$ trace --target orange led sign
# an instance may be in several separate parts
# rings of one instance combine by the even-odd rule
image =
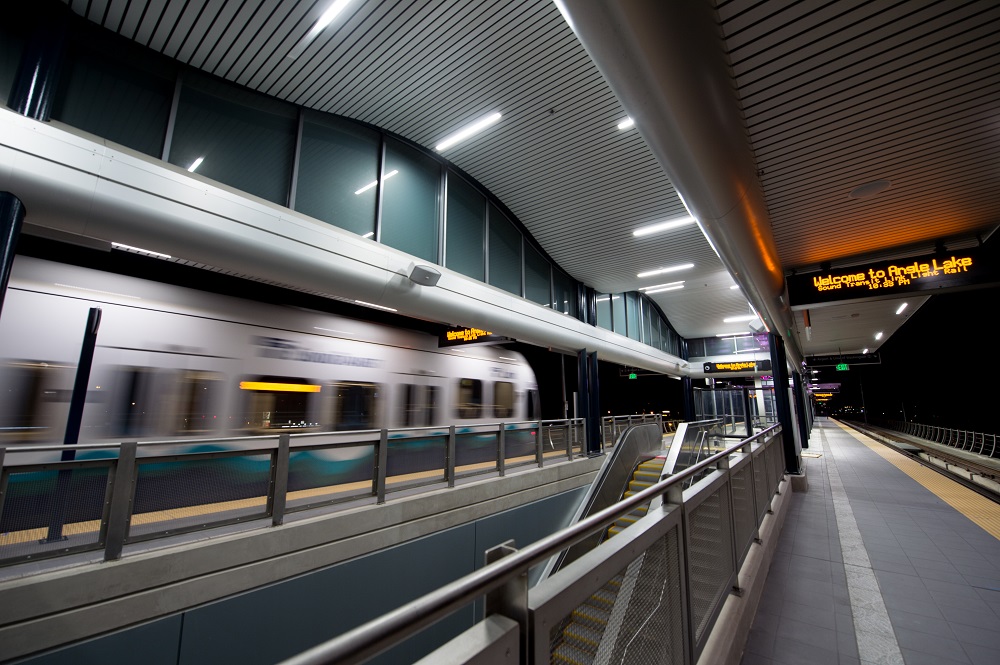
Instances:
[[[512,341],[510,337],[499,336],[489,331],[477,328],[468,327],[470,328],[457,328],[447,330],[439,336],[439,347],[462,345],[473,343],[499,343]]]
[[[795,306],[861,298],[880,295],[925,291],[989,283],[997,280],[996,270],[986,261],[981,260],[978,251],[973,249],[946,255],[934,255],[895,261],[887,261],[865,265],[802,275],[793,275],[787,278],[790,301]]]

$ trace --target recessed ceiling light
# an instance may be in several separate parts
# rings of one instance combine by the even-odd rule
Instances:
[[[751,321],[760,318],[755,314],[749,314],[747,315],[742,315],[738,316],[728,317],[723,320],[724,323],[731,323],[738,322]]]
[[[736,333],[719,333],[714,336],[718,337],[722,337],[726,338],[733,337],[742,337],[749,336],[753,333],[747,332],[738,332]]]
[[[693,262],[679,265],[636,274],[638,278],[642,278],[681,270],[689,269],[694,267]]]
[[[684,284],[684,281],[678,281],[674,282],[648,286],[644,287],[640,287],[639,291],[647,291],[652,289],[656,289],[673,287],[677,287]]]
[[[204,161],[204,157],[199,157],[186,169],[190,172],[194,172],[202,163]]]
[[[876,340],[880,340],[883,336],[883,332],[881,330],[874,335],[874,339]]]
[[[290,59],[296,59],[312,42],[353,0],[335,0],[320,16],[309,31],[289,52],[286,57]]]
[[[892,185],[891,181],[883,179],[867,183],[854,188],[849,194],[849,198],[856,199],[863,199],[871,197],[889,189]]]
[[[730,290],[737,290],[740,288],[739,285],[733,284],[735,285],[729,286]]]
[[[639,237],[672,229],[687,225],[695,222],[694,218],[689,216],[670,220],[638,228],[633,231],[633,236]]]
[[[900,314],[907,308],[908,304],[909,303],[904,302],[899,306],[895,312],[896,316]]]
[[[669,291],[683,289],[685,285],[681,284],[673,286],[665,286],[665,287],[648,290],[644,290],[643,292],[648,295]]]
[[[447,137],[435,146],[435,150],[440,152],[473,135],[485,129],[500,120],[502,116],[498,111],[478,120],[466,126]]]
[[[172,258],[170,255],[136,247],[116,242],[111,242],[112,248],[134,252],[159,258],[168,259]]]
[[[392,312],[397,312],[398,310],[390,307],[384,306],[363,301],[359,300],[355,300],[355,303],[365,306],[375,308]]]
[[[870,351],[869,350],[868,348],[864,348],[862,352],[862,354],[866,354]]]
[[[623,130],[628,129],[634,126],[634,120],[630,117],[626,117],[626,119],[620,122],[619,122],[617,126],[619,130]]]

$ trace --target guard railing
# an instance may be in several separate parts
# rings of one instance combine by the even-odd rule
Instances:
[[[905,421],[894,421],[890,420],[877,423],[882,427],[961,450],[994,458],[1000,458],[1000,449],[997,444],[997,435],[977,432],[969,430],[954,429]]]

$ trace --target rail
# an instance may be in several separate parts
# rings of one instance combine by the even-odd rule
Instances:
[[[238,524],[259,528],[281,525],[288,514],[347,502],[385,502],[388,493],[422,487],[454,487],[456,483],[481,474],[505,475],[509,470],[577,459],[587,455],[582,419],[498,423],[486,425],[369,430],[208,439],[57,445],[10,444],[0,448],[0,566],[103,549],[103,560],[118,560],[127,544]]]
[[[657,423],[663,433],[669,433],[675,428],[678,421],[664,420],[661,414],[654,414],[638,414],[614,416],[606,416],[602,418],[602,445],[607,448],[614,444],[625,430],[636,425],[650,423]]]
[[[888,420],[884,421],[873,422],[881,427],[961,450],[994,458],[1000,458],[1000,449],[997,445],[997,435],[977,432],[969,430],[954,429],[905,421]]]
[[[726,597],[735,585],[737,572],[757,534],[785,471],[779,424],[728,448],[619,503],[518,551],[509,542],[487,553],[490,564],[408,604],[284,661],[282,665],[361,664],[485,595],[485,620],[423,659],[420,664],[438,662],[493,662],[548,663],[552,657],[554,626],[564,625],[575,608],[625,569],[630,571],[631,586],[617,621],[609,621],[603,638],[617,644],[624,631],[639,629],[646,640],[667,640],[658,654],[658,662],[695,663]],[[529,591],[527,587],[528,570],[655,499],[663,499],[662,510],[650,510],[648,515]],[[664,566],[657,560],[649,569],[664,570],[669,579],[643,577],[646,552],[666,548]],[[713,471],[688,490],[681,489],[684,482],[709,470]],[[645,624],[655,618],[667,629]],[[651,581],[648,594],[643,595],[642,583]],[[653,598],[654,605],[646,608],[644,599]],[[626,651],[633,641],[624,639]]]

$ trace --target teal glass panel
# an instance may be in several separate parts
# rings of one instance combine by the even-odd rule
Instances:
[[[649,302],[645,298],[641,298],[643,319],[643,330],[644,332],[642,341],[648,345],[652,345],[652,325],[654,314]]]
[[[638,303],[639,299],[636,292],[629,292],[625,294],[626,298],[626,302],[627,336],[638,341],[640,338]]]
[[[650,341],[650,345],[658,349],[661,349],[661,320],[657,314],[654,313],[651,328],[652,336]]]
[[[567,275],[558,270],[554,271],[553,282],[555,297],[555,301],[554,305],[557,310],[575,317],[578,317],[579,306],[575,282]]]
[[[551,292],[551,272],[549,262],[542,254],[529,244],[525,242],[525,298],[541,305],[549,306],[552,297]]]
[[[521,263],[522,259],[521,244],[521,234],[507,218],[492,204],[489,204],[489,284],[521,296]]]
[[[485,252],[486,198],[459,176],[449,173],[447,185],[446,267],[480,281],[485,281]]]
[[[154,58],[128,44],[109,42],[103,43],[108,51],[100,52],[83,45],[71,45],[66,56],[52,113],[54,119],[158,159],[161,159],[175,84],[175,72],[162,60]]]
[[[611,294],[604,294],[598,293],[596,299],[597,320],[598,326],[610,331],[613,330],[612,323],[612,297],[618,297]]]
[[[179,102],[169,158],[169,162],[187,169],[199,158],[203,160],[197,168],[196,173],[280,205],[287,204],[297,126],[298,111],[294,106],[231,84],[192,74],[185,76]]]
[[[397,141],[387,139],[382,198],[382,214],[380,242],[430,262],[438,263],[438,232],[440,212],[441,171],[439,162]]]
[[[624,293],[612,294],[613,326],[613,331],[618,334],[626,335],[626,326],[625,303],[626,298]]]
[[[347,120],[310,114],[303,124],[295,202],[295,209],[305,214],[359,235],[374,233],[378,191],[377,184],[380,137],[377,132]]]

